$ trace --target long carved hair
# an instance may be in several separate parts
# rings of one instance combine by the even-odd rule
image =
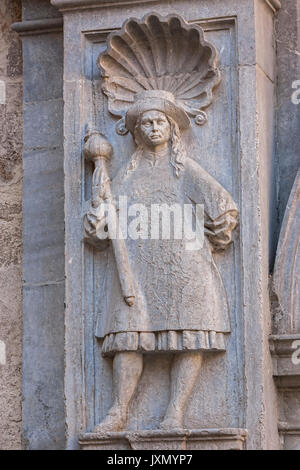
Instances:
[[[170,135],[171,149],[170,162],[174,169],[174,173],[178,179],[181,175],[181,173],[184,169],[184,165],[186,154],[184,146],[182,142],[181,135],[178,124],[177,125],[176,121],[168,116],[166,117],[170,125]],[[137,147],[136,151],[133,154],[126,171],[126,175],[137,167],[138,163],[142,157],[144,149],[143,146],[139,131],[139,128],[141,120],[141,116],[139,116],[136,123],[133,136]]]

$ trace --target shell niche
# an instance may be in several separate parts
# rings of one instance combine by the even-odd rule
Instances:
[[[220,82],[220,72],[217,66],[217,52],[214,46],[205,40],[202,28],[194,24],[189,24],[180,17],[175,15],[165,17],[152,13],[140,20],[132,18],[126,21],[121,30],[110,34],[107,40],[107,50],[98,56],[98,64],[103,78],[102,85],[102,91],[108,98],[109,111],[114,115],[124,118],[127,111],[134,101],[136,93],[148,90],[164,90],[173,93],[177,103],[191,116],[196,116],[196,122],[201,125],[205,121],[203,109],[211,104],[213,88]]]

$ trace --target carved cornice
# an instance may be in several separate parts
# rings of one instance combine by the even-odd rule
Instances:
[[[92,8],[103,8],[113,6],[118,6],[139,4],[152,3],[159,3],[159,0],[51,0],[51,4],[57,8],[62,11],[81,9]],[[281,8],[281,4],[279,0],[264,0],[271,8],[275,12]]]
[[[92,8],[105,8],[115,6],[124,6],[128,5],[132,6],[140,4],[151,3],[159,3],[159,0],[51,0],[51,4],[55,7],[62,11],[63,11]]]
[[[29,20],[15,23],[12,24],[11,28],[22,36],[29,35],[35,35],[53,32],[58,32],[63,30],[63,18],[49,18],[45,19]]]
[[[112,6],[121,6],[137,4],[154,3],[158,3],[160,0],[51,0],[52,5],[62,11],[91,8],[102,8]],[[44,18],[46,19],[29,20],[13,23],[11,28],[22,36],[27,35],[40,34],[61,31],[63,30],[63,18]],[[279,0],[265,0],[266,3],[275,11],[280,9],[281,5]]]
[[[278,425],[279,432],[285,434],[285,435],[289,434],[292,435],[296,435],[300,437],[300,426],[295,424],[291,424],[286,422],[279,422],[279,427]]]

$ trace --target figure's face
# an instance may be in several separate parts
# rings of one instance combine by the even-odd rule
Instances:
[[[142,114],[139,128],[141,137],[145,143],[148,147],[153,148],[167,144],[170,138],[171,131],[169,122],[165,114],[159,111],[154,110],[148,111]]]

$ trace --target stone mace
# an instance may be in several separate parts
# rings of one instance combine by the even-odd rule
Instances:
[[[84,142],[83,152],[85,159],[94,163],[94,168],[92,180],[92,207],[97,208],[104,199],[111,206],[110,215],[113,226],[119,228],[119,233],[117,237],[110,238],[111,240],[120,282],[122,292],[125,302],[130,306],[134,305],[135,295],[132,271],[131,270],[126,245],[124,241],[118,221],[117,211],[116,210],[107,169],[107,164],[111,159],[113,154],[113,150],[111,145],[103,135],[97,130],[88,127],[85,135]]]

